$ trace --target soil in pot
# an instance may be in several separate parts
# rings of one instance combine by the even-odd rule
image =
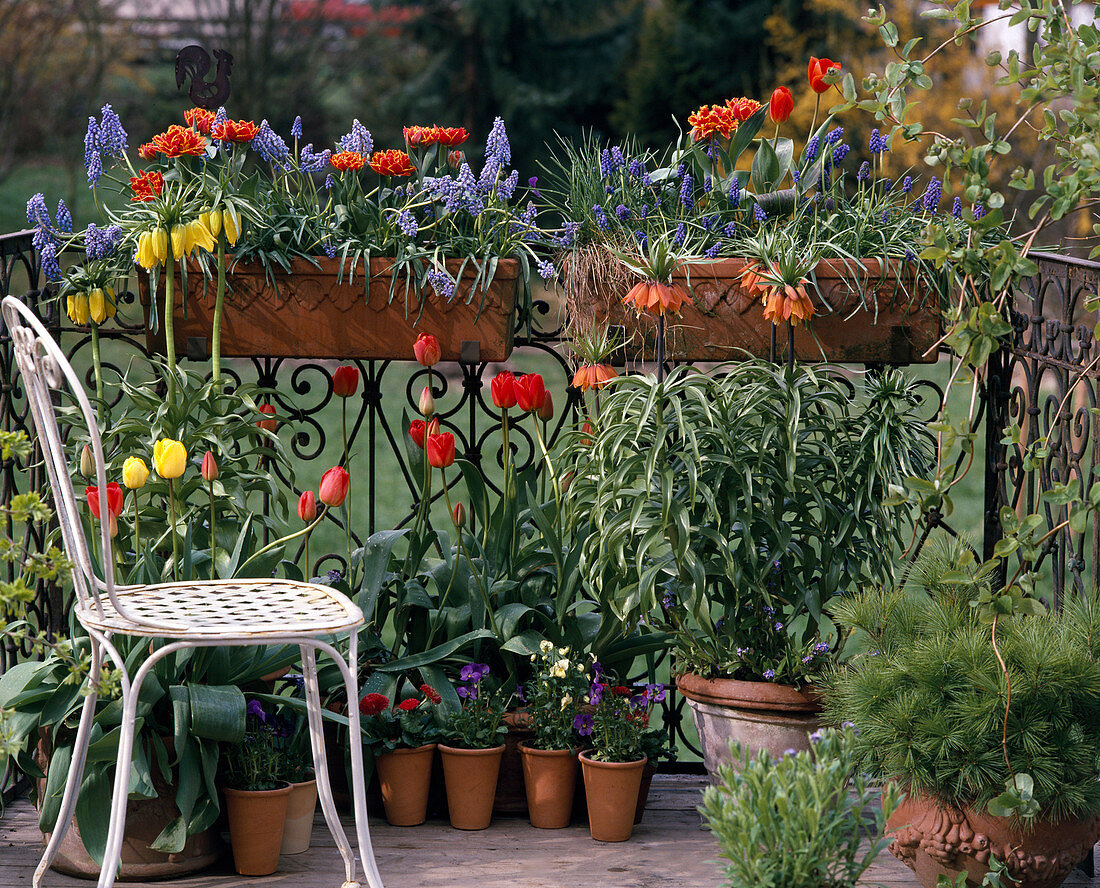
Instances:
[[[281,788],[264,791],[248,791],[225,788],[224,792],[235,868],[239,874],[249,876],[269,875],[277,870],[287,811],[287,804],[292,787],[288,784]]]
[[[438,748],[442,759],[447,796],[449,818],[452,827],[465,830],[480,830],[490,825],[501,759],[505,748],[504,744],[490,749],[464,749],[451,747],[440,744]]]
[[[519,747],[522,760],[528,810],[530,822],[533,827],[547,829],[560,829],[568,826],[571,819],[578,763],[574,750],[545,750],[533,748],[522,742]]]
[[[947,877],[953,885],[959,873],[965,871],[969,888],[979,888],[989,867],[990,856],[994,856],[1007,865],[1015,888],[1058,888],[1076,865],[1090,853],[1100,834],[1100,819],[1051,821],[1039,819],[1025,829],[1008,818],[999,818],[973,809],[942,806],[928,796],[915,794],[904,800],[887,822],[887,835],[894,836],[889,851],[911,869],[925,888],[935,888],[940,875]]]
[[[437,744],[431,743],[412,749],[399,749],[376,756],[376,765],[387,822],[394,826],[417,826],[426,821],[434,753]]]
[[[621,842],[629,839],[633,831],[643,770],[647,762],[646,757],[634,762],[603,762],[592,759],[584,752],[579,757],[583,775],[587,800],[590,834],[594,840],[605,842]]]
[[[316,779],[292,784],[287,803],[287,809],[280,855],[292,855],[302,853],[308,850],[310,846],[318,799]]]
[[[820,727],[820,699],[812,688],[803,689],[767,682],[755,682],[726,679],[707,679],[688,673],[677,678],[677,688],[688,701],[699,736],[706,768],[714,783],[719,765],[730,763],[729,740],[736,740],[755,753],[765,749],[774,757],[779,757],[788,749],[807,750],[810,746],[809,735]]]

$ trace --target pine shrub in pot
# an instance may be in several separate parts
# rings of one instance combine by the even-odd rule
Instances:
[[[914,569],[910,586],[900,590],[873,589],[840,602],[834,612],[841,625],[866,637],[866,649],[827,679],[827,711],[832,720],[853,722],[858,732],[854,747],[860,765],[879,778],[896,782],[907,797],[888,824],[893,839],[890,849],[930,888],[943,876],[978,886],[996,860],[1006,865],[1009,875],[1025,888],[1051,888],[1060,884],[1100,837],[1100,661],[1100,598],[1094,593],[1066,602],[1060,611],[1004,614],[996,619],[994,647],[989,623],[973,605],[990,587],[990,565],[979,566],[963,541],[933,537]]]

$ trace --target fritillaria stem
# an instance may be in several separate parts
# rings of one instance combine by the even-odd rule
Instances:
[[[172,479],[168,479],[169,501],[170,532],[172,544],[173,557],[172,570],[173,580],[178,582],[179,578],[178,573],[178,543],[176,529],[176,514],[174,493],[174,489]]]

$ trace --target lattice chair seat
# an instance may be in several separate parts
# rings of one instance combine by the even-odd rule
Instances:
[[[308,724],[320,806],[344,863],[344,888],[360,888],[356,876],[361,872],[370,888],[384,888],[373,854],[368,824],[361,742],[350,743],[354,815],[360,855],[358,861],[336,810],[328,775],[316,655],[318,651],[330,656],[342,675],[346,700],[358,700],[358,631],[365,621],[362,612],[348,598],[332,589],[307,583],[263,578],[116,587],[112,571],[101,577],[94,569],[53,404],[58,392],[67,391],[81,409],[95,466],[94,479],[100,490],[106,489],[105,460],[97,421],[80,380],[52,337],[31,310],[9,295],[0,306],[26,393],[29,410],[41,449],[67,554],[73,563],[74,614],[88,632],[92,667],[55,828],[32,879],[32,888],[39,888],[73,819],[96,710],[99,678],[107,657],[120,673],[122,712],[112,797],[107,840],[97,888],[113,888],[121,855],[141,686],[159,660],[186,648],[295,642],[300,648]],[[165,640],[135,665],[133,676],[111,640],[115,634],[148,636]],[[101,497],[98,523],[101,564],[113,564],[107,497]],[[351,704],[347,714],[350,738],[360,737],[359,709]]]
[[[77,610],[80,621],[101,631],[135,635],[153,634],[163,638],[185,637],[270,639],[276,641],[308,634],[337,633],[355,628],[363,623],[362,612],[343,595],[333,589],[303,582],[254,580],[226,580],[197,583],[171,583],[138,587],[118,587],[115,592],[125,611],[120,614],[108,597],[101,598],[102,616],[94,604]]]

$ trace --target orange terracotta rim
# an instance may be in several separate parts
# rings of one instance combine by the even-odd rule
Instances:
[[[420,754],[430,750],[434,750],[438,747],[436,743],[429,743],[413,748],[398,748],[387,752],[379,753],[379,755],[391,755],[402,756]]]
[[[812,713],[821,712],[821,699],[819,689],[809,685],[802,688],[768,682],[757,682],[728,679],[707,679],[692,673],[686,673],[676,678],[677,688],[684,697],[698,703],[741,709]]]
[[[525,742],[521,742],[518,744],[521,754],[536,757],[556,757],[577,756],[577,750],[573,749],[559,749],[547,750],[531,746]]]
[[[481,756],[493,753],[503,753],[505,749],[505,743],[495,747],[475,749],[470,749],[455,747],[451,747],[444,744],[438,744],[437,747],[441,753],[457,756]]]
[[[641,767],[643,768],[648,761],[648,757],[644,756],[640,759],[630,762],[607,762],[591,758],[586,751],[579,754],[579,759],[583,762],[595,767],[613,769],[629,769]]]
[[[282,787],[270,790],[255,791],[249,790],[240,790],[227,787],[223,787],[223,791],[227,796],[230,795],[237,797],[245,797],[262,795],[272,797],[277,797],[281,795],[289,795],[293,788],[293,784],[288,782]]]

